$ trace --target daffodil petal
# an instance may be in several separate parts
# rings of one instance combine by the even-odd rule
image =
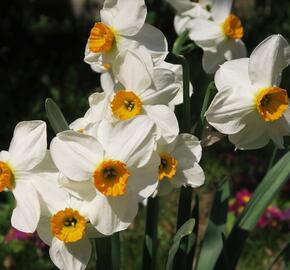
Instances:
[[[258,87],[267,87],[279,84],[279,78],[282,70],[288,66],[290,62],[290,48],[288,42],[280,35],[272,35],[260,43],[251,54],[249,62],[249,74],[252,84]]]
[[[36,190],[32,184],[28,181],[20,181],[25,179],[19,179],[14,189],[13,190],[13,194],[16,200],[16,206],[12,213],[11,222],[12,226],[17,229],[23,232],[29,233],[33,233],[36,229],[39,221],[40,215],[40,205],[38,197]],[[25,178],[26,176],[29,180],[31,176],[30,174],[26,174]]]
[[[31,169],[41,162],[45,156],[47,147],[46,123],[42,121],[36,120],[34,121],[25,121],[18,123],[15,128],[13,137],[9,147],[10,159],[12,166],[19,170],[25,170],[27,171]]]
[[[211,11],[213,19],[218,22],[223,22],[226,18],[231,12],[232,4],[232,0],[220,0],[218,1],[214,1],[212,7]]]
[[[87,204],[88,212],[90,221],[95,228],[100,232],[105,235],[110,235],[115,232],[125,230],[132,222],[138,211],[138,201],[135,193],[128,191],[124,195],[116,197],[107,197],[101,194],[97,195],[92,201]]]
[[[50,246],[49,254],[53,262],[59,269],[64,270],[84,270],[88,263],[91,256],[92,247],[88,239],[84,238],[78,242],[70,243],[65,243],[61,241],[56,238],[53,238],[51,248]]]
[[[105,5],[105,8],[100,11],[101,15],[101,20],[106,24],[113,27],[117,30],[120,35],[128,36],[132,36],[138,33],[144,24],[147,14],[147,9],[144,0],[119,0],[114,2],[116,4]],[[130,12],[128,12],[128,7],[130,7]]]
[[[136,54],[131,51],[126,51],[119,54],[115,61],[113,67],[113,71],[114,75],[123,86],[128,90],[132,91],[137,94],[141,94],[145,90],[152,84],[152,79],[150,74],[145,64]]]
[[[243,87],[244,85],[244,89],[250,89],[252,88],[251,83],[249,77],[248,68],[249,58],[241,58],[243,59],[239,59],[228,61],[221,65],[220,67],[215,74],[215,84],[218,90],[220,90],[226,87],[230,87],[232,88],[239,87]]]
[[[58,133],[56,137],[52,140],[50,148],[52,157],[56,165],[63,174],[69,178],[76,181],[86,181],[91,177],[95,167],[102,158],[104,153],[101,145],[95,138],[88,135],[82,134],[72,131],[65,131],[61,133]]]
[[[217,93],[209,107],[206,113],[206,118],[208,122],[220,132],[226,134],[233,134],[238,132],[244,128],[248,124],[243,121],[243,117],[248,114],[255,110],[253,103],[252,97],[243,94],[242,89],[225,88]]]

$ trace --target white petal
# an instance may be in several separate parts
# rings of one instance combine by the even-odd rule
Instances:
[[[91,256],[92,247],[88,239],[84,238],[78,242],[70,243],[65,243],[61,241],[56,238],[53,238],[52,244],[49,251],[50,256],[53,262],[59,269],[64,270],[84,270],[88,263]]]
[[[95,93],[90,96],[89,99],[90,108],[86,114],[86,118],[87,118],[89,122],[94,123],[100,122],[102,120],[110,113],[110,100],[111,96],[107,93],[103,92],[104,93]]]
[[[141,28],[144,24],[147,13],[147,9],[144,0],[118,0],[114,6],[111,5],[111,8],[105,8],[100,11],[101,15],[101,20],[106,24],[115,28],[120,35],[129,36],[135,35]],[[131,8],[128,13],[128,7]]]
[[[89,48],[89,42],[87,42],[85,50],[85,54],[84,61],[88,64],[89,64],[92,70],[98,73],[102,73],[107,71],[107,70],[104,66],[105,63],[112,64],[107,62],[106,62],[104,58],[105,55],[101,53],[95,53],[90,51]]]
[[[153,121],[146,116],[138,116],[131,120],[127,121],[118,122],[112,129],[104,125],[99,127],[103,134],[108,134],[107,145],[104,145],[104,147],[108,156],[115,159],[120,160],[126,163],[128,167],[141,167],[145,165],[151,157],[156,141],[156,128]],[[108,132],[104,129],[107,128]]]
[[[256,149],[264,147],[269,141],[270,140],[269,136],[267,132],[267,126],[263,120],[261,118],[255,110],[254,112],[247,115],[243,118],[244,124],[245,122],[245,127],[237,133],[229,135],[229,139],[235,146],[238,149],[246,150],[251,149]]]
[[[179,132],[179,128],[177,119],[173,111],[168,107],[164,105],[145,105],[147,106],[143,106],[146,113],[156,124],[158,129],[160,130],[163,140],[164,140],[168,143],[172,142],[178,134]]]
[[[161,69],[159,68],[154,70],[153,77],[154,84],[156,88],[154,89],[148,89],[141,94],[140,96],[142,100],[143,104],[152,104],[150,105],[159,104],[163,104],[168,105],[169,102],[174,98],[181,87],[179,83],[175,83],[175,75],[172,71],[165,69]]]
[[[196,188],[204,184],[205,178],[204,172],[203,171],[199,164],[190,160],[184,158],[179,160],[178,166],[179,166],[176,176],[174,177],[172,181],[172,185],[176,187],[176,188],[182,186],[182,185],[191,186],[192,188]]]
[[[37,233],[40,238],[43,242],[49,246],[51,246],[53,238],[51,231],[50,223],[51,217],[45,216],[41,216],[39,222],[37,229]]]
[[[225,40],[221,43],[223,43],[226,45],[224,55],[226,60],[230,60],[234,59],[243,58],[247,56],[247,50],[243,41],[238,39],[228,39],[230,40]]]
[[[139,195],[139,199],[138,197],[139,202],[142,201],[146,198],[150,197],[156,189],[158,185],[158,181],[159,177],[158,170],[160,162],[160,159],[158,155],[157,155],[156,152],[152,153],[151,157],[148,163],[143,167],[136,168],[132,171],[128,184],[133,191]]]
[[[29,233],[33,233],[36,229],[39,221],[40,215],[40,206],[38,196],[36,191],[33,185],[28,181],[24,181],[18,180],[16,185],[12,192],[16,200],[16,206],[12,213],[11,222],[12,226],[17,229],[23,232]],[[29,177],[29,175],[26,176]]]
[[[43,160],[46,153],[47,145],[46,125],[45,122],[36,120],[37,121],[25,121],[18,123],[15,128],[13,137],[9,148],[9,152],[11,156],[10,161],[14,167],[20,170],[30,170]]]
[[[244,87],[245,91],[246,89],[250,89],[252,88],[251,83],[249,77],[248,68],[249,58],[241,58],[243,59],[239,59],[228,61],[221,65],[220,67],[215,74],[215,84],[218,90],[220,90],[226,87],[232,87],[230,88],[240,87]]]
[[[214,20],[218,22],[223,22],[226,18],[231,12],[232,4],[232,0],[217,0],[219,1],[214,1],[213,4],[211,11],[212,15]]]
[[[0,161],[1,161],[5,162],[10,160],[10,153],[8,151],[4,151],[4,150],[0,152]]]
[[[246,115],[254,111],[255,111],[253,99],[252,95],[246,95],[242,90],[244,89],[234,88],[224,88],[216,94],[206,113],[206,118],[208,122],[220,132],[226,134],[232,134],[236,133],[245,127],[246,123],[243,119]]]
[[[168,46],[166,38],[162,32],[160,30],[153,26],[145,23],[144,25],[137,34],[129,38],[136,41],[141,45],[145,47],[147,51],[151,54],[156,65],[162,61],[163,60],[164,60],[168,52]]]
[[[149,87],[152,83],[152,79],[150,74],[145,64],[136,54],[131,51],[125,51],[127,52],[120,53],[116,59],[113,68],[113,72],[115,77],[125,86],[127,90],[133,91],[137,93],[141,93]]]
[[[290,48],[288,42],[280,35],[272,35],[260,43],[252,53],[250,57],[249,66],[249,75],[252,82],[254,84],[258,87],[265,87],[275,85],[279,82],[279,77],[282,70],[288,66],[290,62]]]
[[[179,14],[180,13],[186,11],[194,7],[195,5],[195,3],[193,3],[189,0],[167,0],[167,2],[173,6]]]
[[[184,133],[185,134],[180,134],[177,138],[174,144],[175,149],[172,152],[173,156],[177,158],[177,159],[182,158],[182,157],[192,161],[199,162],[201,158],[202,150],[200,142],[197,137],[193,135]]]
[[[160,196],[164,196],[168,194],[173,191],[174,188],[171,183],[171,180],[163,179],[165,180],[159,181],[158,190],[158,194],[156,195]]]
[[[101,194],[96,196],[95,199],[88,204],[88,210],[90,222],[93,224],[98,231],[105,235],[110,235],[115,232],[120,231],[126,229],[130,225],[137,214],[138,208],[138,201],[136,196],[134,192],[127,191],[124,195],[115,197],[107,197]]]
[[[52,157],[56,165],[63,174],[69,178],[76,181],[83,181],[88,180],[91,176],[100,159],[104,158],[103,157],[103,148],[96,139],[90,136],[82,134],[72,131],[67,131],[58,133],[56,137],[52,140],[50,149]]]
[[[112,93],[114,91],[115,83],[113,75],[111,72],[108,72],[101,74],[100,79],[101,88],[107,93]]]
[[[215,51],[217,46],[224,38],[221,28],[218,24],[212,21],[207,20],[203,19],[195,19],[191,21],[189,36],[189,38],[192,40],[200,47],[206,50]]]
[[[184,16],[182,13],[177,15],[174,18],[174,27],[177,34],[180,35],[185,31],[190,29],[191,23],[192,18],[186,15]]]

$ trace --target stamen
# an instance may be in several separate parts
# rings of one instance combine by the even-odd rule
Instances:
[[[126,120],[132,118],[141,113],[142,109],[142,103],[140,99],[134,92],[130,91],[121,90],[119,91],[118,91],[114,97],[114,98],[111,103],[111,107],[113,115],[119,119],[122,120]]]
[[[89,50],[95,53],[106,53],[111,51],[115,43],[116,39],[116,34],[114,30],[109,27],[105,24],[100,22],[97,22],[92,29],[90,34],[89,41]],[[104,67],[106,68],[105,64]]]
[[[69,243],[78,241],[82,239],[85,234],[86,223],[86,219],[82,216],[81,216],[77,210],[74,210],[70,208],[66,208],[65,210],[62,210],[53,215],[51,219],[51,231],[54,236],[60,240],[66,243]]]
[[[159,180],[163,180],[165,176],[166,177],[170,179],[174,177],[175,175],[176,174],[178,161],[172,156],[165,152],[160,154],[160,158],[159,173]]]
[[[265,121],[274,121],[280,119],[285,111],[288,107],[288,98],[287,91],[278,87],[270,87],[266,88],[261,88],[258,94],[255,98],[255,102],[257,110],[260,115],[263,119]]]
[[[225,20],[223,24],[222,25],[222,29],[225,36],[232,39],[241,39],[243,36],[243,27],[241,22],[239,18],[236,16],[232,14],[230,14]]]
[[[10,190],[11,190],[14,188],[15,182],[15,177],[10,167],[7,163],[0,161],[0,192],[4,191],[5,189],[6,188]]]
[[[106,196],[118,196],[123,195],[126,191],[126,187],[130,173],[126,166],[126,164],[120,161],[116,160],[106,160],[101,163],[96,169],[93,175],[94,183],[96,188],[102,193]]]

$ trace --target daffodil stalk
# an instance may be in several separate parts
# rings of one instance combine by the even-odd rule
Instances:
[[[146,218],[145,233],[143,249],[143,256],[142,269],[145,270],[152,270],[156,269],[157,249],[157,241],[158,227],[159,205],[159,196],[154,197],[156,198],[149,198],[147,204],[147,211]]]

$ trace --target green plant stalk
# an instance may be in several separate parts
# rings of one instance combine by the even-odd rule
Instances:
[[[155,270],[156,268],[157,256],[157,247],[158,227],[159,205],[159,197],[157,196],[154,198],[148,198],[147,207],[146,219],[145,232],[143,247],[143,256],[142,269],[145,270]]]
[[[172,52],[172,53],[176,55],[180,54],[183,49],[183,44],[187,41],[188,37],[188,31],[184,31],[180,36],[178,36],[173,45]]]
[[[120,246],[120,237],[119,232],[115,233],[111,236],[111,242],[112,262],[112,270],[120,270],[121,266]]]
[[[278,151],[278,148],[275,144],[274,149],[270,160],[267,170],[267,172],[271,169],[273,165],[277,155]]]
[[[111,241],[111,237],[104,237],[102,238],[97,238],[95,241],[96,251],[97,255],[96,266],[96,270],[113,270],[112,265]]]

